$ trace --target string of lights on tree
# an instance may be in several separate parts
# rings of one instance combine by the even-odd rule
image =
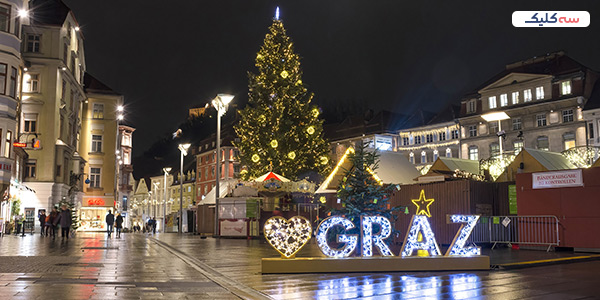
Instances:
[[[329,169],[329,146],[323,138],[323,121],[320,117],[320,110],[311,103],[314,94],[308,93],[303,83],[299,55],[295,53],[292,41],[287,35],[281,20],[277,16],[270,27],[263,44],[256,56],[255,65],[258,69],[258,74],[249,73],[249,101],[247,106],[239,112],[241,120],[234,128],[240,140],[234,144],[239,149],[242,165],[246,166],[241,173],[243,179],[255,178],[271,170],[293,180],[297,179],[299,174],[309,171],[325,174]]]

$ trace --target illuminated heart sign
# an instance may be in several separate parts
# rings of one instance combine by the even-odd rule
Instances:
[[[291,258],[310,240],[312,232],[312,227],[309,220],[300,216],[295,216],[287,220],[283,217],[275,216],[270,218],[265,222],[264,229],[265,239],[285,258]]]

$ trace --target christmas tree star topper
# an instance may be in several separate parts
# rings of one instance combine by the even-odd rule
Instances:
[[[280,19],[280,15],[279,8],[277,5],[275,15],[275,20],[279,20]]]
[[[424,215],[428,217],[431,217],[429,206],[436,200],[432,199],[426,199],[425,195],[424,190],[421,190],[420,194],[419,199],[411,199],[412,203],[416,205],[417,206],[416,215]]]

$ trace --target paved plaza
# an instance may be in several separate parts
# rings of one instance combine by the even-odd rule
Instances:
[[[0,299],[247,299],[479,299],[600,299],[600,261],[592,260],[574,263],[542,266],[519,269],[470,272],[416,272],[380,273],[261,275],[260,270],[260,259],[264,257],[278,257],[277,253],[261,240],[199,238],[192,235],[164,234],[149,236],[142,234],[124,234],[121,239],[109,238],[103,233],[80,233],[67,241],[34,235],[18,236],[5,236],[0,239]],[[546,257],[569,257],[567,254],[520,250],[516,255],[492,253],[499,264],[508,262],[511,256],[519,260]],[[315,244],[309,244],[298,256],[321,256]]]

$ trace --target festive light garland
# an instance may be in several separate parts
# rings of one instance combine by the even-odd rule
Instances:
[[[433,149],[455,145],[459,144],[459,140],[455,139],[447,142],[439,143],[433,142],[429,143],[425,143],[412,146],[398,146],[397,149],[399,151],[411,151],[418,150],[426,148],[429,149]]]
[[[480,217],[479,215],[450,215],[450,221],[453,223],[462,223],[458,233],[455,237],[446,254],[446,256],[472,256],[481,254],[481,249],[478,247],[464,247],[467,241],[478,221]]]
[[[265,238],[283,257],[288,258],[292,257],[310,240],[312,232],[312,227],[309,220],[300,216],[295,216],[287,220],[284,218],[279,216],[275,216],[268,219],[265,223],[264,228]]]
[[[363,256],[369,257],[373,255],[372,247],[373,249],[373,243],[378,249],[382,256],[393,256],[393,254],[387,245],[382,241],[390,236],[392,229],[391,223],[388,219],[381,216],[361,216],[361,226],[362,246]],[[373,233],[373,224],[379,224],[381,228],[379,234],[375,235]]]
[[[578,147],[574,147],[564,151],[560,153],[578,168],[587,168],[591,167],[594,163],[600,156],[600,147],[588,146],[580,146]]]
[[[327,233],[329,229],[335,226],[342,226],[346,231],[355,228],[354,224],[349,220],[345,218],[337,216],[333,216],[327,218],[322,221],[317,229],[316,237],[318,246],[324,255],[337,258],[348,257],[356,249],[358,242],[358,237],[354,234],[343,234],[337,235],[337,242],[346,244],[340,249],[332,249],[329,245],[327,239]]]
[[[515,155],[506,153],[501,156],[495,156],[481,161],[480,166],[481,170],[485,170],[489,171],[489,173],[493,180],[496,180],[507,168],[514,160],[516,157]]]
[[[401,138],[414,136],[424,136],[429,134],[450,133],[450,134],[455,130],[460,130],[460,128],[459,124],[455,124],[455,125],[446,126],[442,128],[424,130],[414,131],[403,131],[399,132],[399,134]]]

